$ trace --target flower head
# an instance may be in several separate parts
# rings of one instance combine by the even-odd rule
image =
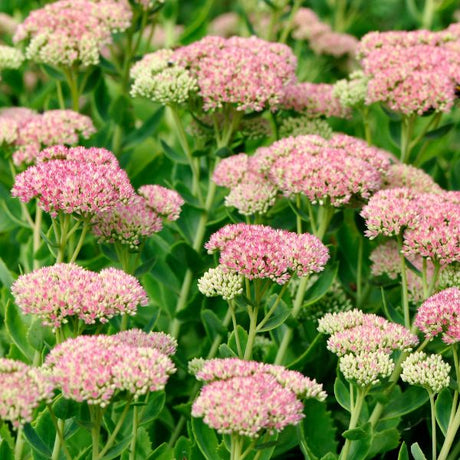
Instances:
[[[441,333],[443,341],[448,344],[453,344],[460,341],[460,289],[457,287],[451,287],[435,294],[427,299],[418,309],[415,319],[414,324],[425,334],[426,338],[430,339]]]
[[[199,89],[198,93],[203,100],[203,109],[207,111],[221,108],[225,103],[232,104],[240,111],[261,111],[267,108],[276,108],[279,104],[284,86],[295,80],[296,59],[291,50],[285,45],[267,42],[256,37],[245,38],[239,37],[226,38],[209,36],[189,45],[177,49],[171,56],[172,62],[189,70],[191,74],[197,81]]]
[[[243,292],[243,277],[239,274],[226,271],[220,266],[216,266],[218,267],[209,269],[198,281],[198,288],[201,293],[207,297],[221,296],[225,300],[230,300]]]
[[[110,0],[102,0],[98,2],[94,2],[87,0],[61,0],[47,5],[40,9],[31,12],[22,24],[18,26],[14,38],[15,42],[30,39],[26,52],[26,56],[34,61],[51,65],[69,67],[73,65],[79,65],[86,66],[99,64],[99,54],[103,46],[111,42],[111,33],[124,30],[129,27],[132,15],[131,9],[126,7],[123,3]]]
[[[176,191],[157,185],[145,185],[140,187],[138,191],[141,196],[143,196],[146,202],[147,206],[156,212],[165,219],[170,221],[174,221],[178,219],[181,211],[181,207],[184,203],[183,199]]]
[[[108,336],[102,335],[94,336],[80,336],[74,339],[69,339],[53,348],[45,359],[45,367],[52,381],[61,392],[64,397],[80,402],[85,401],[89,404],[104,407],[109,403],[114,394],[120,391],[126,391],[132,394],[135,399],[150,391],[158,391],[163,389],[170,375],[175,372],[175,368],[170,358],[153,346],[143,346],[149,343],[126,340],[123,335]]]
[[[19,361],[4,358],[0,358],[0,419],[10,421],[16,429],[23,425],[32,421],[34,409],[43,401],[50,402],[52,398],[54,390],[54,386],[48,376],[43,373],[40,369],[29,366]]]
[[[349,75],[349,79],[344,79],[337,81],[334,85],[333,96],[339,99],[340,103],[343,107],[350,107],[348,108],[360,107],[364,105],[366,100],[369,77],[365,75],[362,71],[355,71]]]
[[[376,352],[352,354],[353,353],[346,354],[339,359],[339,367],[346,380],[356,382],[359,386],[364,387],[375,385],[385,378],[390,376],[395,366],[393,361],[388,354],[382,351],[374,351]]]
[[[19,68],[24,60],[24,57],[21,51],[12,47],[4,45],[0,45],[0,71],[3,69],[15,69]]]
[[[300,276],[305,276],[314,272],[322,271],[329,257],[327,249],[317,238],[309,234],[298,234],[261,225],[234,224],[225,226],[213,235],[205,246],[209,253],[219,250],[221,254],[219,260],[224,270],[240,274],[249,279],[260,278],[269,278],[280,284],[284,284],[294,273]]]
[[[449,386],[450,380],[449,374],[451,368],[449,364],[442,360],[441,355],[428,355],[423,352],[417,352],[409,355],[402,363],[402,368],[401,379],[409,384],[422,386],[431,392],[438,393],[444,388]]]
[[[413,166],[399,163],[390,166],[385,173],[383,188],[388,189],[405,187],[420,193],[440,193],[442,190],[440,186],[434,182],[434,180],[426,173],[422,170]]]
[[[76,316],[87,324],[92,324],[97,321],[104,322],[116,315],[125,314],[134,315],[138,305],[146,305],[148,301],[147,295],[135,277],[113,268],[102,270],[99,274],[82,268],[74,264],[58,264],[39,269],[19,277],[12,286],[12,292],[18,306],[24,313],[37,315],[42,320],[44,324],[56,328],[67,322],[69,317]]]

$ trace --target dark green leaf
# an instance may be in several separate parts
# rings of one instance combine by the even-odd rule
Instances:
[[[310,305],[316,302],[322,298],[328,291],[332,285],[337,275],[338,269],[338,263],[334,263],[334,264],[327,266],[325,270],[321,273],[318,279],[307,291],[304,298],[304,306]]]
[[[248,339],[248,335],[245,329],[244,329],[239,325],[237,325],[237,329],[239,340],[240,345],[242,350],[242,353],[244,353]],[[233,331],[230,336],[228,342],[228,346],[237,354],[238,354],[238,350],[237,348],[235,335],[235,331]]]
[[[0,281],[5,287],[9,289],[11,285],[14,281],[14,279],[8,268],[2,258],[0,256]]]
[[[49,329],[45,326],[43,326],[41,320],[36,318],[32,322],[27,333],[27,338],[28,342],[35,350],[40,351],[42,350],[44,344],[45,338],[48,334],[48,338],[50,338]]]
[[[0,458],[3,460],[15,460],[14,455],[14,451],[8,444],[5,440],[2,440],[0,444]]]
[[[227,147],[222,147],[215,152],[215,155],[220,158],[226,158],[232,155],[233,153],[231,149]]]
[[[149,137],[154,133],[162,119],[164,112],[164,107],[160,107],[152,116],[145,121],[141,127],[135,130],[128,135],[124,140],[124,149],[129,149],[139,144]]]
[[[442,137],[451,131],[454,126],[454,123],[450,123],[430,131],[425,134],[425,139],[432,140],[438,139]]]
[[[381,417],[381,420],[389,419],[399,417],[415,410],[427,402],[429,398],[426,390],[420,387],[415,386],[411,386],[404,392],[400,394],[396,394],[385,407]]]
[[[452,395],[449,389],[446,388],[441,391],[437,397],[435,405],[436,413],[436,419],[439,426],[444,436],[446,435],[450,417],[453,401]]]
[[[272,316],[269,319],[262,327],[257,329],[258,332],[266,332],[274,329],[285,322],[286,319],[290,316],[291,312],[287,307],[283,300],[280,300],[276,309]],[[278,296],[277,294],[273,294],[268,300],[265,309],[267,313],[271,309],[275,302],[277,302]]]
[[[174,452],[172,448],[168,446],[169,445],[165,442],[155,449],[151,456],[149,456],[147,460],[173,460],[174,458]]]
[[[75,401],[60,397],[53,405],[53,412],[59,419],[66,420],[73,417],[78,415],[79,411],[79,404]]]
[[[351,460],[351,459],[356,460],[366,460],[369,458],[368,455],[371,443],[371,437],[369,436],[362,439],[356,441],[352,441],[350,447],[349,454],[347,458]]]
[[[167,158],[168,158],[174,163],[184,164],[188,164],[188,161],[185,155],[180,153],[176,152],[176,150],[171,147],[163,140],[160,140],[164,152]]]
[[[370,436],[371,429],[371,425],[369,421],[367,423],[359,427],[353,429],[349,429],[343,432],[342,435],[345,438],[351,440],[358,440],[363,439]]]
[[[195,157],[201,157],[206,156],[210,153],[208,152],[210,151],[203,149],[199,150],[196,150],[192,152],[192,156]]]
[[[185,460],[189,459],[191,455],[191,451],[192,443],[190,439],[186,438],[182,435],[177,441],[174,447],[174,455],[175,459],[180,460]]]
[[[412,444],[410,449],[412,454],[414,458],[414,460],[427,460],[426,457],[420,447],[418,443],[417,442],[413,444]]]
[[[334,385],[334,394],[337,401],[343,408],[350,412],[350,395],[348,387],[344,382],[340,376],[337,376]]]
[[[409,455],[407,447],[405,442],[403,442],[399,451],[398,456],[398,460],[409,460]]]
[[[165,402],[165,395],[164,391],[156,391],[158,392],[153,392],[149,394],[149,398],[147,404],[145,408],[142,412],[142,417],[139,423],[141,425],[149,423],[156,419],[159,415],[163,409]]]
[[[223,337],[227,334],[227,330],[222,323],[218,316],[212,311],[208,309],[206,309],[201,312],[201,319],[204,326],[207,334],[210,340],[212,341],[219,335]]]
[[[41,68],[45,74],[53,80],[56,80],[63,81],[65,78],[64,74],[59,70],[49,65],[45,64],[41,64]]]
[[[83,90],[82,92],[86,94],[87,93],[91,93],[99,83],[102,78],[102,73],[100,67],[93,67],[86,79]]]
[[[102,120],[108,121],[108,117],[109,107],[111,101],[109,93],[104,79],[101,79],[94,92],[94,104],[97,112]]]
[[[394,112],[389,109],[385,106],[384,105],[380,105],[380,106],[382,110],[387,116],[390,120],[395,121],[400,121],[402,118],[401,114]]]
[[[112,121],[116,124],[120,126],[125,127],[129,126],[132,120],[132,116],[130,112],[131,106],[131,99],[126,95],[121,94],[114,99],[111,103],[109,107],[109,114]]]
[[[369,452],[369,458],[378,458],[378,454],[379,454],[391,451],[395,449],[399,446],[400,440],[400,434],[398,429],[394,428],[390,428],[385,430],[380,431],[374,434]]]
[[[32,427],[28,422],[23,428],[23,432],[30,445],[35,451],[44,456],[50,458],[52,454],[52,452],[42,439]]]
[[[8,332],[10,337],[19,349],[29,361],[32,361],[34,351],[30,345],[27,339],[27,328],[21,314],[17,308],[12,302],[8,302],[6,309],[6,315],[5,320],[6,328]]]
[[[401,122],[399,121],[390,121],[389,123],[389,127],[390,139],[394,145],[398,148],[400,147],[401,137]]]
[[[119,442],[114,446],[108,450],[106,454],[102,457],[102,460],[111,460],[120,456],[121,453],[127,448],[131,441],[132,435],[129,435]]]
[[[206,459],[207,460],[216,460],[216,452],[218,448],[219,443],[215,431],[206,425],[200,418],[192,417],[191,424],[194,438],[200,450]]]
[[[150,258],[144,262],[138,267],[137,267],[135,271],[134,276],[139,277],[151,271],[156,261],[156,257],[151,257],[153,258]]]
[[[225,344],[221,344],[219,347],[219,356],[222,358],[229,358],[238,357],[237,353],[234,352],[229,346]]]

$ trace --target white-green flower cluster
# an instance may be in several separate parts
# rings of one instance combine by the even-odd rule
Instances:
[[[339,312],[337,313],[328,313],[321,318],[318,322],[317,330],[321,333],[329,335],[333,335],[337,332],[354,327],[360,325],[364,322],[365,315],[364,312],[358,309],[354,309],[352,310]]]
[[[147,54],[144,58],[133,66],[131,70],[131,77],[134,81],[131,88],[131,96],[136,97],[144,97],[164,105],[177,104],[181,104],[187,101],[192,93],[198,90],[197,81],[192,76],[188,70],[170,61],[172,50],[161,50],[154,53]]]
[[[332,129],[326,121],[319,118],[312,119],[306,115],[297,117],[289,117],[282,120],[279,129],[279,133],[281,138],[293,136],[316,134],[326,139],[330,139],[333,133]]]
[[[443,361],[442,357],[436,354],[428,355],[423,352],[415,352],[407,357],[402,364],[402,368],[401,379],[409,384],[421,386],[434,393],[438,393],[444,388],[449,386],[450,379],[449,375],[451,367],[447,362]]]
[[[347,354],[341,357],[339,361],[339,367],[346,380],[354,382],[361,387],[365,387],[378,384],[380,380],[390,376],[394,369],[394,363],[388,354],[382,351],[378,351],[374,352],[357,354]]]
[[[0,118],[0,145],[5,144],[13,144],[16,140],[18,136],[18,123],[16,120],[5,118],[4,119]]]
[[[15,69],[19,68],[24,60],[24,56],[21,51],[15,48],[8,46],[4,45],[0,45],[0,70],[5,69]]]
[[[349,75],[349,79],[340,80],[335,83],[333,91],[333,96],[339,99],[342,106],[350,108],[364,106],[367,93],[367,89],[369,78],[361,71],[355,71]]]
[[[446,289],[450,287],[456,287],[460,286],[460,264],[451,264],[446,266],[440,271],[437,289],[439,291]]]
[[[206,362],[207,361],[203,358],[194,358],[188,362],[188,373],[192,375],[196,375],[203,367]]]
[[[233,273],[225,272],[221,266],[216,266],[218,267],[209,269],[198,281],[198,290],[204,295],[208,297],[220,296],[225,300],[230,300],[243,292],[243,276]]]

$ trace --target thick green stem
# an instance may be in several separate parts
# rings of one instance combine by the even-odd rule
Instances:
[[[456,435],[460,425],[460,405],[459,405],[456,412],[455,416],[450,424],[449,424],[445,439],[440,453],[437,460],[446,460],[449,453],[451,447],[456,438]]]
[[[14,459],[17,460],[21,460],[24,446],[23,428],[19,428],[17,432],[17,434],[14,452]]]
[[[240,460],[241,458],[241,453],[242,445],[240,436],[237,434],[233,434],[232,432],[231,437],[231,451],[230,460]]]
[[[64,420],[58,419],[54,413],[52,409],[51,405],[47,405],[47,407],[54,425],[56,432],[55,440],[51,460],[58,460],[60,455],[61,448],[63,449],[67,460],[72,460],[72,457],[69,452],[66,446],[64,436],[64,427],[65,423]]]
[[[65,68],[64,73],[65,77],[70,90],[72,102],[72,109],[77,112],[79,111],[79,97],[80,97],[78,85],[77,77],[76,73],[73,68]]]
[[[412,138],[415,119],[413,115],[403,116],[401,127],[401,154],[400,158],[401,162],[405,163],[409,162],[411,150],[412,149],[411,144],[411,140]]]
[[[91,426],[92,448],[92,460],[98,460],[99,458],[100,429],[101,428],[102,414],[101,408],[98,406],[93,406],[89,406],[90,411],[92,428]]]
[[[317,227],[317,231],[313,234],[322,241],[328,229],[328,227],[331,219],[334,212],[334,210],[329,204],[325,204],[319,208],[319,227]]]
[[[133,412],[132,433],[132,438],[130,446],[129,460],[135,460],[136,456],[136,442],[137,438],[138,420],[138,407],[134,405]]]
[[[84,242],[89,226],[88,222],[85,219],[83,226],[80,236],[80,237],[76,246],[70,259],[70,263],[71,263],[75,262],[84,243]]]
[[[249,307],[249,311],[250,323],[248,334],[248,338],[243,359],[248,360],[251,358],[254,343],[257,332],[257,323],[258,311],[259,309],[257,305],[253,307],[253,308]]]
[[[295,0],[290,12],[289,17],[283,30],[280,37],[279,42],[282,43],[286,43],[288,36],[291,31],[295,15],[296,15],[302,4],[302,0]]]
[[[40,236],[42,217],[42,210],[37,205],[36,207],[35,220],[33,230],[33,251],[34,255],[33,266],[34,270],[40,268],[40,263],[36,258],[35,260],[35,255],[39,248],[41,243],[41,234]]]
[[[397,236],[398,244],[398,248],[400,260],[401,274],[402,284],[401,288],[402,292],[402,304],[404,315],[404,323],[406,328],[410,329],[411,325],[408,296],[408,287],[405,257],[402,253],[402,237],[400,234]]]
[[[362,288],[363,254],[363,245],[364,245],[362,236],[359,239],[358,245],[357,266],[357,270],[356,303],[359,308],[362,304]]]
[[[239,337],[237,326],[237,322],[234,308],[233,305],[230,309],[235,339],[235,341],[237,349],[238,357],[242,359],[243,357],[243,353]]]
[[[425,3],[422,18],[422,29],[431,29],[432,26],[435,9],[435,1],[433,0],[425,0]]]
[[[308,277],[302,277],[300,282],[294,302],[292,311],[291,312],[291,317],[296,318],[302,306],[303,301],[304,297],[308,284]],[[279,347],[275,360],[275,364],[280,364],[284,361],[285,354],[292,338],[293,334],[292,328],[288,328],[284,335]]]
[[[358,388],[356,400],[351,408],[351,416],[349,426],[349,430],[356,428],[359,418],[364,400],[366,395],[366,391],[362,388]],[[340,460],[348,460],[348,455],[351,444],[351,441],[348,439],[346,439],[344,446],[340,455]],[[352,392],[350,392],[351,397]]]
[[[296,213],[296,230],[298,234],[301,234],[302,232],[302,219],[299,213]],[[301,205],[301,198],[300,194],[297,194],[296,197],[296,202],[297,210],[300,211]]]

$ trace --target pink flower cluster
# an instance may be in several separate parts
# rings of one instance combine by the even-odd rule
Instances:
[[[292,34],[295,39],[300,40],[308,40],[311,48],[316,54],[323,55],[323,54],[338,57],[345,55],[353,55],[359,42],[356,38],[348,34],[334,32],[328,24],[321,22],[313,10],[306,8],[300,8],[295,15],[293,22],[294,29]]]
[[[66,157],[62,159],[54,159],[40,162],[36,165],[30,167],[16,177],[12,195],[26,203],[37,197],[39,207],[54,216],[59,212],[70,214],[89,215],[105,210],[129,199],[135,193],[125,171],[121,169],[115,157],[103,149],[93,148],[86,149],[80,148],[76,150],[66,148],[62,146],[56,146],[54,151]],[[73,153],[79,152],[74,158]],[[106,161],[111,156],[113,160]],[[82,154],[86,153],[86,157]]]
[[[287,370],[281,366],[276,366],[250,361],[245,361],[235,358],[206,360],[196,375],[197,379],[206,382],[199,395],[192,407],[192,417],[203,417],[204,422],[221,433],[228,434],[233,433],[254,438],[266,431],[270,433],[282,430],[285,426],[297,424],[303,417],[303,405],[300,399],[307,398],[316,398],[321,401],[326,398],[326,393],[322,389],[321,385],[297,372]]]
[[[87,138],[96,131],[90,118],[80,114],[71,110],[50,110],[40,114],[30,111],[26,111],[20,118],[17,111],[6,111],[0,114],[0,132],[5,131],[12,133],[6,143],[10,144],[15,150],[13,154],[13,161],[17,166],[35,162],[37,156],[42,148],[58,144],[65,144],[69,145],[76,144],[80,136]],[[5,137],[0,134],[0,139]]]
[[[460,342],[460,289],[457,287],[451,287],[429,297],[419,308],[415,318],[414,324],[425,334],[426,338],[430,339],[442,333],[442,340],[448,344],[454,344]]]
[[[349,353],[358,354],[381,351],[389,354],[395,350],[408,351],[418,344],[418,338],[402,325],[390,322],[384,318],[373,314],[366,314],[358,310],[351,310],[351,311],[327,314],[323,318],[319,320],[318,330],[323,333],[328,334],[332,334],[329,338],[327,344],[328,349],[339,356],[343,356]]]
[[[251,159],[254,168],[264,175],[285,195],[304,194],[313,203],[322,203],[327,200],[334,206],[338,207],[348,203],[354,198],[359,199],[366,199],[381,186],[381,175],[389,164],[390,154],[377,148],[368,146],[364,141],[342,134],[335,134],[331,139],[327,140],[316,135],[309,135],[286,138],[276,142],[269,147],[259,148]]]
[[[148,305],[147,295],[136,278],[120,270],[112,268],[103,269],[99,274],[82,268],[74,264],[57,264],[55,265],[38,269],[28,274],[21,275],[12,286],[12,293],[18,306],[24,313],[36,315],[43,320],[43,324],[56,328],[67,322],[69,317],[77,317],[87,324],[92,324],[98,321],[104,323],[114,316],[124,314],[135,315],[138,305]]]
[[[261,111],[267,108],[276,109],[279,104],[284,86],[295,81],[296,59],[290,48],[282,44],[267,42],[256,37],[245,38],[239,37],[226,38],[209,36],[199,41],[176,50],[171,57],[172,61],[188,69],[198,82],[199,94],[203,99],[203,107],[205,111],[221,108],[224,104],[234,104],[237,110],[244,111]]]
[[[284,284],[295,274],[300,277],[306,276],[314,272],[322,271],[329,258],[328,250],[319,239],[309,234],[298,234],[261,225],[240,224],[227,225],[212,235],[205,247],[209,253],[220,251],[219,262],[224,270],[240,274],[249,279],[262,278],[268,278],[280,284]]]
[[[170,221],[176,220],[179,216],[183,200],[177,192],[157,185],[144,185],[139,190],[140,195],[134,195],[125,203],[120,203],[102,212],[95,214],[92,219],[93,233],[102,241],[111,243],[118,242],[129,245],[133,249],[137,247],[145,237],[151,236],[163,228],[163,218]]]
[[[284,88],[283,96],[281,102],[282,109],[294,110],[298,112],[303,112],[311,118],[323,116],[328,117],[332,116],[342,118],[348,118],[351,114],[351,110],[340,103],[340,99],[333,94],[335,85],[323,83],[318,84],[306,82],[304,83],[296,83],[288,85]]]
[[[416,192],[423,193],[440,193],[442,190],[440,186],[434,182],[434,180],[424,171],[411,165],[397,163],[390,166],[385,173],[383,188],[388,189],[406,187]]]
[[[43,401],[50,402],[52,398],[54,390],[54,386],[48,376],[39,369],[27,365],[19,361],[4,358],[0,358],[0,420],[11,422],[16,429],[23,425],[32,421],[34,409]]]
[[[456,85],[460,79],[460,66],[458,56],[458,50],[451,46],[453,40],[459,39],[449,31],[432,32],[426,31],[391,31],[389,32],[372,32],[366,35],[361,41],[358,54],[362,59],[362,64],[365,74],[371,77],[368,86],[367,103],[382,102],[388,105],[390,109],[405,114],[422,114],[432,109],[443,112],[449,112],[454,102]]]
[[[138,330],[135,334],[139,337],[133,341],[132,332],[128,331],[111,336],[100,335],[92,336],[80,336],[74,339],[69,339],[53,348],[46,358],[44,366],[53,383],[62,393],[63,397],[80,402],[85,401],[89,404],[104,407],[109,403],[114,394],[121,391],[126,391],[132,394],[135,399],[148,392],[163,390],[170,374],[176,371],[174,365],[168,356],[155,346],[155,333],[146,334]],[[159,340],[160,344],[164,343],[164,335]]]
[[[73,65],[79,65],[86,66],[98,64],[100,51],[103,47],[111,42],[111,33],[124,30],[129,27],[132,15],[131,9],[126,7],[123,3],[110,0],[102,0],[98,2],[94,2],[87,0],[61,0],[47,5],[40,9],[31,12],[24,22],[18,27],[14,36],[14,42],[30,39],[26,52],[27,57],[36,61],[52,65],[69,67]]]

